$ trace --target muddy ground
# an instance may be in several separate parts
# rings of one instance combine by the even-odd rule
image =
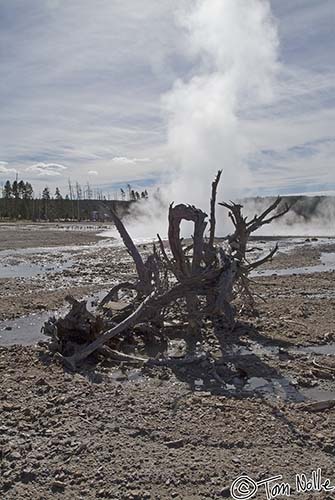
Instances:
[[[205,327],[206,337],[202,348],[211,351],[217,362],[216,371],[226,384],[220,384],[205,361],[192,367],[124,369],[107,362],[87,366],[75,374],[66,371],[49,356],[44,346],[13,346],[0,348],[1,392],[1,498],[8,499],[143,499],[205,499],[230,497],[229,487],[239,475],[246,474],[257,481],[276,475],[292,485],[291,496],[304,499],[334,498],[334,493],[296,493],[294,474],[310,473],[319,467],[335,486],[334,455],[335,408],[314,413],[307,411],[306,403],[335,398],[335,314],[334,271],[284,276],[273,274],[254,278],[254,290],[257,294],[258,316],[241,315],[235,331],[226,337],[227,349],[222,359],[215,339]],[[72,267],[56,272],[51,271],[25,278],[1,278],[0,314],[3,321],[24,313],[61,307],[66,293],[71,292],[78,297],[109,286],[126,276],[129,280],[133,271],[129,258],[122,249],[112,246],[87,246],[52,257],[54,267],[63,259],[71,260]],[[319,265],[322,252],[334,252],[333,246],[327,242],[302,242],[289,253],[280,253],[267,268],[279,269]],[[177,350],[184,333],[170,326],[160,349]],[[52,259],[50,254],[37,254],[23,259]],[[263,486],[254,498],[266,498]],[[71,244],[83,244],[77,238],[75,233]]]

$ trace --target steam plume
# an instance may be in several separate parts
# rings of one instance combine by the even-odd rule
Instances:
[[[167,147],[173,168],[166,175],[166,184],[161,191],[163,200],[193,204],[207,211],[210,192],[210,184],[218,169],[224,168],[222,187],[218,194],[219,198],[240,196],[251,181],[251,175],[246,162],[246,158],[250,149],[247,135],[243,135],[240,125],[242,113],[250,106],[261,105],[271,100],[273,84],[276,75],[278,38],[275,24],[271,14],[270,5],[267,0],[199,0],[184,3],[175,20],[183,31],[185,51],[193,69],[189,77],[177,80],[170,91],[162,96],[162,108],[167,124]],[[147,216],[144,225],[138,222],[131,229],[133,234],[139,236],[154,236],[157,231],[166,234],[166,212],[158,202],[152,201],[149,210],[143,209]]]
[[[269,2],[261,0],[199,0],[179,13],[177,20],[184,30],[187,50],[195,68],[194,74],[187,79],[176,81],[171,91],[162,98],[163,108],[167,114],[168,128],[168,146],[176,168],[167,190],[168,197],[178,202],[187,201],[206,208],[208,202],[210,182],[219,168],[224,168],[223,181],[225,196],[239,196],[251,181],[251,175],[246,162],[249,146],[248,137],[243,136],[240,121],[244,111],[249,107],[266,103],[271,99],[274,80],[278,68],[277,59],[278,38],[275,24],[271,15]]]

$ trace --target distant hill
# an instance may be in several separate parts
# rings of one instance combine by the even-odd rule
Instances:
[[[335,213],[335,196],[309,196],[300,195],[296,196],[282,196],[282,200],[281,204],[287,204],[292,206],[291,211],[298,216],[302,218],[307,222],[316,216],[323,216],[327,213]],[[249,207],[253,205],[260,210],[264,206],[270,205],[277,197],[252,197],[244,199],[242,203]]]
[[[283,196],[281,204],[289,204],[291,207],[290,211],[282,218],[262,230],[266,235],[277,231],[277,234],[312,235],[310,234],[321,235],[335,235],[335,196],[301,196]],[[245,206],[245,213],[250,217],[260,212],[269,206],[277,197],[254,197],[247,198],[240,202]]]

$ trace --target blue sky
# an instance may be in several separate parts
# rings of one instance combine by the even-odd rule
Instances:
[[[45,185],[66,187],[68,179],[103,187],[132,182],[141,186],[149,185],[163,177],[169,168],[178,168],[178,161],[171,150],[169,140],[169,120],[162,104],[178,81],[186,81],[197,72],[203,62],[189,53],[182,26],[175,19],[182,2],[174,0],[39,0],[1,0],[0,5],[0,183],[15,176],[15,172],[41,189]],[[273,88],[273,97],[266,103],[245,102],[238,110],[238,130],[249,142],[242,160],[250,172],[248,185],[240,185],[249,194],[266,194],[335,191],[335,70],[334,66],[335,38],[335,0],[271,0],[271,7],[278,32],[277,54],[279,69]],[[243,6],[243,0],[235,0]]]

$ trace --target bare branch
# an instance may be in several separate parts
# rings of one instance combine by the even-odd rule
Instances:
[[[138,286],[135,284],[128,282],[125,282],[115,285],[101,301],[99,305],[100,310],[104,305],[111,301],[113,301],[117,299],[118,293],[120,290],[132,290],[137,292],[138,294]]]
[[[110,209],[111,214],[115,225],[127,249],[132,257],[134,261],[139,278],[140,282],[144,289],[150,288],[148,281],[148,273],[141,256],[138,250],[132,240],[128,232],[122,222],[113,209]]]
[[[212,183],[212,188],[210,204],[210,230],[209,243],[208,243],[210,247],[213,247],[214,243],[215,235],[216,221],[215,214],[215,209],[217,193],[217,188],[222,174],[222,170],[218,170],[216,177]]]
[[[257,261],[252,263],[247,266],[248,270],[249,271],[256,268],[260,266],[266,262],[272,259],[273,255],[274,256],[278,249],[278,245],[276,245],[265,257]]]

